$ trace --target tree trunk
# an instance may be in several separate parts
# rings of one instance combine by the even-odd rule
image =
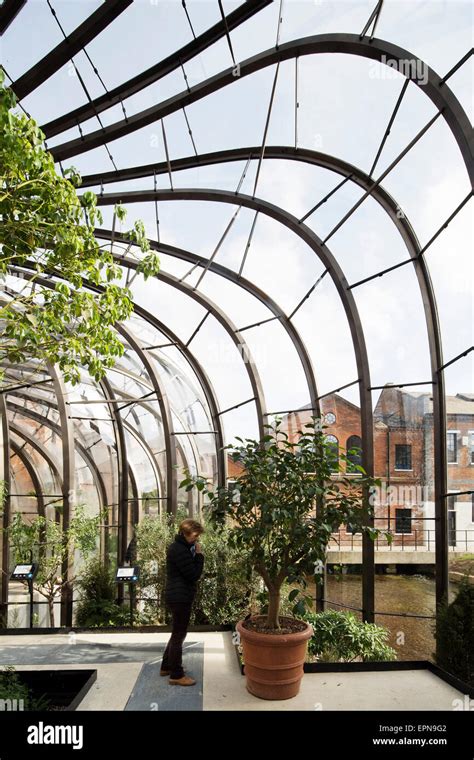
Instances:
[[[48,600],[48,606],[50,622],[50,627],[54,628],[55,627],[54,608],[54,597],[49,597]]]
[[[279,622],[280,594],[280,589],[276,590],[269,590],[269,604],[267,616],[266,626],[270,629],[277,629],[280,627]]]

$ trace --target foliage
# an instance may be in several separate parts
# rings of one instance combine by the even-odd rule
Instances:
[[[145,613],[157,624],[164,624],[166,620],[165,598],[166,572],[166,560],[167,548],[173,541],[177,531],[177,526],[186,515],[180,511],[176,516],[166,514],[155,517],[145,515],[139,524],[135,526],[137,561],[140,567],[140,577],[138,585],[138,594],[145,599],[144,606]]]
[[[209,624],[216,625],[233,624],[247,614],[257,602],[259,589],[259,578],[251,569],[246,549],[237,549],[230,541],[230,531],[228,527],[218,531],[210,524],[206,524],[206,531],[202,538],[203,550],[205,557],[205,571],[198,586],[194,607],[194,623],[199,624]]]
[[[84,567],[76,583],[75,587],[79,589],[80,597],[75,607],[76,615],[76,626],[83,627],[126,626],[130,625],[130,609],[124,605],[120,606],[116,603],[117,589],[112,568],[106,565],[97,557],[92,557]],[[133,624],[141,624],[147,621],[141,614],[133,612]]]
[[[0,674],[0,699],[5,701],[10,700],[20,704],[25,711],[35,711],[48,709],[49,701],[43,696],[35,698],[27,685],[21,681],[21,678],[13,666],[5,666],[3,671]]]
[[[276,421],[262,441],[238,438],[240,445],[227,447],[233,460],[241,465],[242,472],[231,487],[219,487],[215,492],[204,477],[187,475],[180,485],[188,490],[195,487],[207,495],[208,503],[205,510],[214,526],[228,525],[229,545],[241,553],[251,568],[261,576],[269,593],[269,603],[266,626],[271,629],[278,628],[282,584],[286,581],[306,589],[306,578],[314,573],[317,581],[319,568],[324,564],[331,536],[342,524],[375,537],[381,532],[368,525],[371,508],[368,497],[369,489],[377,482],[367,476],[361,466],[353,465],[359,474],[359,478],[347,477],[344,468],[348,455],[342,453],[339,461],[335,461],[333,444],[324,437],[319,421],[313,420],[299,434],[298,442],[292,442]],[[313,599],[296,588],[290,593],[290,601],[295,601],[294,614],[301,615]]]
[[[305,620],[313,626],[313,634],[308,645],[308,651],[311,656],[317,656],[318,660],[326,662],[350,662],[359,658],[363,661],[388,661],[396,659],[396,651],[386,644],[389,634],[388,629],[374,624],[360,621],[353,614],[339,611],[330,610],[320,613],[305,613]]]
[[[467,575],[462,580],[455,600],[449,605],[445,604],[439,606],[436,624],[437,653],[435,657],[438,665],[459,678],[471,686],[474,686],[474,585],[470,584]]]
[[[243,553],[228,545],[228,533],[215,530],[211,524],[205,524],[205,532],[202,537],[203,551],[205,555],[205,571],[199,583],[193,607],[191,622],[195,624],[209,624],[213,625],[230,624],[247,612],[257,591],[256,579],[248,574],[248,563]],[[145,516],[135,530],[137,553],[137,561],[140,567],[140,580],[138,586],[138,594],[145,599],[144,612],[150,619],[157,623],[167,623],[167,616],[165,603],[166,563],[167,548],[174,539],[179,524],[187,515],[185,511],[179,511],[176,516],[164,515],[157,517]]]
[[[64,532],[62,523],[39,515],[29,522],[25,521],[21,513],[14,513],[7,533],[13,564],[34,561],[40,566],[33,583],[34,589],[47,599],[51,626],[54,627],[54,599],[61,594],[64,588],[71,589],[74,582],[74,577],[63,578],[63,566],[77,551],[84,559],[96,551],[101,515],[90,517],[86,515],[82,505],[77,505],[68,529]]]
[[[0,359],[16,365],[30,358],[58,365],[66,380],[78,383],[81,366],[85,366],[93,378],[99,380],[123,353],[123,345],[113,328],[115,323],[130,316],[133,307],[130,290],[120,285],[122,273],[106,244],[100,246],[94,236],[95,223],[102,221],[95,194],[89,190],[78,196],[76,189],[82,180],[74,168],[67,169],[62,177],[57,174],[52,156],[45,148],[43,134],[33,119],[14,111],[16,99],[12,91],[4,86],[4,73],[0,71],[0,278],[4,281],[12,266],[27,267],[31,275],[31,287],[24,288],[22,293],[4,294],[0,307],[2,334],[0,345]],[[138,268],[146,278],[159,271],[158,254],[150,251],[142,221],[136,221],[132,230],[125,234],[144,252]],[[61,281],[52,281],[54,288],[43,286],[38,278],[54,272]],[[113,227],[125,218],[125,209],[118,205],[114,211]],[[102,289],[98,294],[82,288],[86,281]]]

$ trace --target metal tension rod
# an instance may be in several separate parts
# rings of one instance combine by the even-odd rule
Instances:
[[[11,387],[4,388],[0,388],[0,393],[3,394],[9,393],[24,388],[29,388],[34,386],[41,385],[53,382],[52,378],[48,379],[31,383],[25,383]]]
[[[182,0],[182,6],[184,10],[194,39],[196,39],[196,37],[192,23],[188,12],[185,0]]]
[[[203,278],[209,269],[217,254],[231,229],[240,211],[241,206],[239,206],[231,218],[227,225],[212,254],[205,264],[196,284],[194,290],[198,288]],[[192,274],[193,271],[200,266],[200,262],[196,262],[180,280],[183,281]]]
[[[406,147],[380,176],[331,231],[323,241],[323,245],[333,236],[352,215],[373,191],[403,158],[428,130],[442,114],[444,110],[440,110],[435,115],[417,134]]]
[[[439,84],[440,88],[474,53],[474,48],[471,48],[460,60],[440,81]]]
[[[431,380],[429,381],[414,382],[406,383],[402,383],[396,384],[390,383],[380,386],[372,386],[368,388],[369,391],[376,390],[383,390],[389,388],[399,388],[411,386],[427,385],[431,385],[436,384]]]
[[[370,39],[373,39],[380,12],[383,4],[383,0],[378,0],[377,4],[370,16],[366,24],[359,37],[361,40],[365,36],[373,20],[374,24],[372,31]]]
[[[360,379],[356,379],[358,380],[353,381],[333,390],[322,395],[318,396],[318,400],[320,400],[324,398],[339,392],[347,388],[355,385],[360,383]]]
[[[133,405],[142,401],[143,401],[156,394],[156,390],[154,390],[142,396],[141,398],[137,399],[130,400],[130,401],[125,403],[119,407],[117,407],[116,411],[119,411],[131,405]],[[116,400],[120,403],[118,399]]]
[[[209,311],[207,311],[204,316],[200,321],[197,327],[196,328],[193,332],[191,336],[185,344],[185,346],[187,349],[194,338],[200,330],[204,323],[210,315],[212,313]]]
[[[271,416],[282,414],[287,414],[300,413],[306,411],[318,411],[312,406],[307,406],[307,407],[295,409],[284,410],[269,412],[268,415]]]
[[[48,139],[94,116],[95,109],[99,114],[122,100],[126,99],[159,80],[179,67],[181,62],[187,62],[216,42],[221,39],[225,32],[223,22],[219,22],[198,37],[153,66],[111,90],[108,95],[103,95],[97,98],[92,103],[87,103],[41,126],[42,130]],[[243,3],[228,15],[227,20],[229,29],[235,29],[257,13],[263,8],[270,4],[271,0],[250,0]]]
[[[379,159],[387,139],[391,132],[391,128],[393,124],[403,99],[408,87],[410,80],[406,79],[403,85],[395,106],[384,134],[373,164],[368,175],[372,177],[374,171]]]
[[[238,408],[251,402],[256,400],[255,396],[247,400],[239,403],[233,406],[221,411],[219,411],[218,415],[220,416],[228,412]]]
[[[276,320],[280,321],[280,316],[275,316],[268,318],[251,324],[246,326],[245,327],[236,329],[237,334],[238,333],[252,328],[257,327],[262,325]]]
[[[323,279],[327,275],[329,270],[325,269],[308,291],[303,297],[288,317],[290,321],[295,314],[310,296],[317,286]]]
[[[217,435],[217,431],[213,430],[208,430],[206,431],[175,431],[170,434],[173,435],[208,435],[210,434]]]
[[[352,173],[346,177],[340,182],[320,201],[313,207],[302,217],[298,220],[300,224],[302,223],[333,195],[335,194],[337,190],[343,186],[346,182],[350,181],[353,176]]]
[[[96,37],[124,11],[131,4],[133,0],[109,0],[109,2],[103,3],[81,24],[70,35],[65,35],[65,39],[12,84],[12,91],[20,98],[24,98],[48,79],[75,55],[79,52]]]
[[[274,78],[271,93],[264,130],[259,161],[257,168],[256,176],[253,191],[253,198],[255,198],[262,163],[265,151],[267,137],[270,121],[278,77],[280,64],[279,60],[276,66]]]
[[[350,290],[374,279],[378,277],[381,277],[387,273],[395,270],[410,263],[416,263],[422,255],[423,256],[429,247],[434,242],[444,229],[446,229],[450,223],[459,212],[470,199],[474,193],[474,191],[471,191],[455,210],[441,226],[428,242],[419,252],[415,257],[409,258],[376,273],[352,284],[347,288]]]
[[[87,87],[77,66],[76,65],[72,56],[70,56],[70,59],[81,86],[90,104],[92,104],[92,99]],[[50,0],[47,0],[48,6],[64,38],[64,41],[67,42],[68,38],[61,23],[58,18],[57,13],[52,6]],[[108,144],[104,143],[107,154],[115,170],[118,171],[117,167],[111,154]],[[95,116],[103,132],[105,132],[105,128],[97,111],[95,109]],[[128,123],[128,118],[123,103],[122,104],[122,109],[125,119],[125,123]],[[84,140],[84,136],[79,122],[77,125],[81,139]],[[94,71],[102,83],[103,83],[98,71],[89,59]],[[60,160],[59,162],[62,172],[62,165]],[[86,209],[83,213],[87,216]],[[89,57],[85,50],[84,51],[88,57]]]
[[[456,492],[452,492],[444,494],[443,493],[443,498],[447,498],[451,496],[467,495],[471,495],[474,494],[474,490],[466,490],[468,491]],[[415,519],[419,519],[417,518],[412,518]],[[430,518],[426,518],[424,519],[428,519]]]
[[[218,0],[218,3],[221,14],[222,20],[225,28],[225,32],[234,67],[236,63],[230,36],[229,29],[227,21],[222,4],[222,0]]]
[[[442,371],[452,364],[456,362],[462,358],[466,356],[472,351],[474,350],[474,346],[471,346],[465,351],[460,354],[442,366],[435,371],[440,372]]]

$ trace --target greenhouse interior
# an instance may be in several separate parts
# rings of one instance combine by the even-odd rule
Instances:
[[[1,474],[0,710],[139,711],[473,711],[474,697],[474,459],[472,5],[460,0],[137,0],[4,0],[0,7],[2,102],[0,457]]]

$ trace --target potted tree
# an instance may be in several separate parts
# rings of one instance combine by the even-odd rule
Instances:
[[[229,540],[234,547],[244,549],[253,570],[260,575],[268,592],[268,607],[266,614],[239,621],[236,626],[243,649],[248,690],[256,696],[267,699],[287,699],[298,693],[302,676],[308,641],[312,634],[312,627],[302,619],[281,617],[280,612],[281,587],[285,581],[296,586],[290,593],[290,600],[295,602],[293,614],[302,615],[312,599],[305,591],[309,575],[321,580],[327,549],[332,535],[344,523],[352,529],[370,533],[372,538],[380,532],[370,526],[370,507],[369,489],[377,482],[367,476],[361,466],[349,464],[347,457],[352,453],[338,455],[332,442],[328,441],[318,420],[314,419],[298,435],[297,441],[291,441],[277,420],[262,441],[238,438],[240,445],[227,447],[234,462],[240,463],[242,470],[234,485],[213,490],[204,477],[187,475],[181,486],[189,489],[196,487],[207,496],[206,510],[213,523],[230,525]]]

